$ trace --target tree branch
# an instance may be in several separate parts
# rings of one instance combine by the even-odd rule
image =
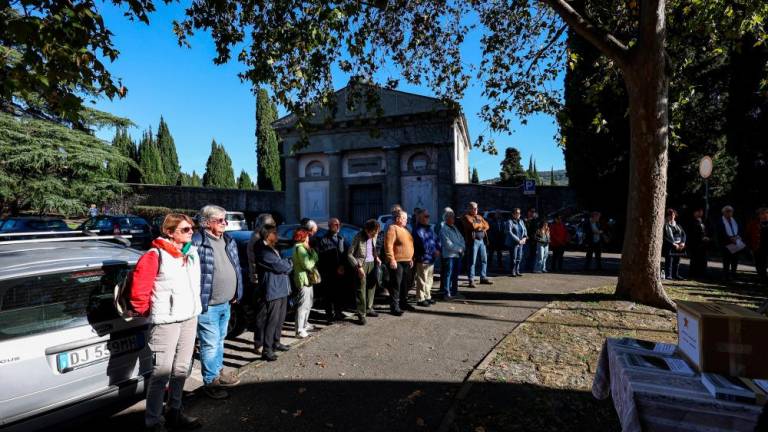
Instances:
[[[570,28],[597,48],[604,54],[617,62],[623,66],[627,63],[627,59],[629,48],[610,33],[599,28],[583,16],[571,6],[567,0],[539,0],[550,7],[567,23]]]
[[[526,71],[526,75],[534,68],[540,58],[549,50],[554,43],[556,43],[568,26],[564,24],[553,36],[549,42],[543,47],[538,51],[532,59],[530,64]]]

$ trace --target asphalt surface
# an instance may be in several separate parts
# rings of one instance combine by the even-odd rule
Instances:
[[[473,289],[466,288],[464,278],[460,282],[460,290],[467,300],[445,302],[397,317],[388,314],[385,304],[377,305],[381,317],[370,318],[365,326],[355,324],[354,319],[322,329],[272,363],[248,363],[240,368],[241,384],[230,391],[231,398],[220,401],[210,400],[197,391],[186,400],[186,412],[202,419],[205,431],[382,431],[437,430],[464,380],[493,347],[519,324],[537,310],[565,294],[589,288],[614,284],[616,258],[608,256],[608,273],[587,274],[580,271],[569,274],[525,274],[523,278],[493,277],[494,285],[480,285]],[[134,408],[108,418],[94,419],[78,427],[136,431],[143,426],[143,410]],[[245,357],[231,350],[246,350],[245,345],[230,344],[228,356]],[[567,257],[567,267],[579,268],[583,261]]]

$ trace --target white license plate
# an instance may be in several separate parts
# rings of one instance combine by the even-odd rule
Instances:
[[[136,234],[143,233],[143,230],[137,229],[131,229],[130,232],[132,234]]]
[[[57,354],[57,365],[59,372],[64,373],[107,360],[111,357],[140,350],[144,345],[144,336],[141,332],[130,336],[103,342],[74,350],[63,352]]]

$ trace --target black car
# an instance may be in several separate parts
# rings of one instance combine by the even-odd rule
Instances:
[[[68,232],[72,231],[63,219],[58,218],[40,217],[10,217],[0,222],[0,233],[14,233],[37,232]]]
[[[131,247],[142,249],[148,249],[153,238],[150,226],[145,219],[131,215],[102,215],[90,218],[78,227],[78,230],[87,231],[102,235],[130,235]]]

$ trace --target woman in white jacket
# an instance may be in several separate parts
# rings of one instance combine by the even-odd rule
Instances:
[[[181,214],[170,214],[165,217],[162,228],[162,236],[154,240],[151,249],[140,258],[134,271],[131,289],[131,307],[136,315],[149,317],[151,322],[149,345],[153,355],[153,370],[147,386],[145,421],[148,430],[165,430],[162,422],[165,387],[170,382],[168,404],[165,416],[165,427],[182,429],[193,429],[202,426],[197,419],[184,415],[182,411],[182,392],[191,364],[196,334],[197,317],[201,312],[200,287],[200,262],[196,248],[192,246],[193,222],[188,216]]]

